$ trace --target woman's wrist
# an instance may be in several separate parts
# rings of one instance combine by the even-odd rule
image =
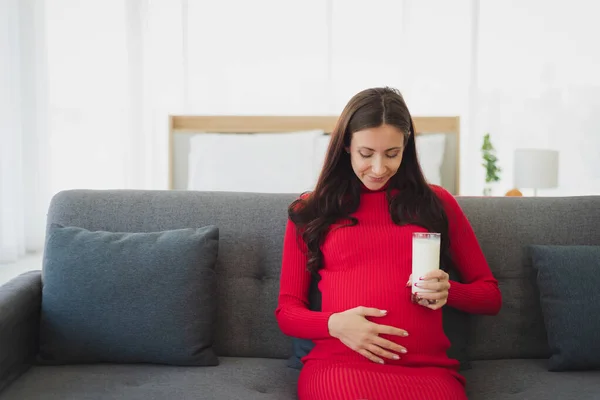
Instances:
[[[337,332],[337,318],[338,314],[336,313],[332,313],[334,314],[331,314],[328,320],[328,327],[329,335],[333,337],[338,337],[336,336]]]

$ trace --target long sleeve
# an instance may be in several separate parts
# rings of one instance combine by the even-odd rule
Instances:
[[[450,281],[451,287],[449,291],[448,305],[462,311],[474,314],[494,315],[498,313],[501,307],[502,299],[497,280],[494,278],[470,223],[453,195],[441,188],[434,185],[434,189],[442,201],[449,220],[450,253],[456,267],[462,278],[463,282]]]
[[[278,306],[275,313],[279,326],[283,333],[289,336],[306,339],[314,339],[330,337],[328,326],[328,321],[333,312],[319,312],[308,310],[308,296],[311,276],[306,267],[307,260],[305,252],[305,244],[297,237],[295,225],[288,220],[284,237]]]

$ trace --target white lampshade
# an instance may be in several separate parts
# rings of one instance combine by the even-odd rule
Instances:
[[[514,186],[519,189],[524,188],[542,189],[547,188],[554,188],[558,186],[558,152],[553,150],[535,149],[517,149],[515,152],[514,167]]]

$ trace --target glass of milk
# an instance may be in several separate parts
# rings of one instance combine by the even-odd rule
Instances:
[[[441,233],[420,232],[414,232],[412,240],[412,298],[413,302],[417,301],[414,295],[417,292],[434,292],[433,290],[420,288],[414,286],[414,283],[419,281],[419,278],[432,271],[440,268],[440,249]]]

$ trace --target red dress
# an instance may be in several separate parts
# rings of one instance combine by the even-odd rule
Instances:
[[[300,400],[321,399],[343,400],[348,399],[407,400],[466,399],[464,378],[458,372],[458,361],[447,357],[446,352],[450,344],[443,331],[441,310],[433,310],[410,302],[411,288],[405,286],[411,272],[412,233],[426,230],[420,227],[411,225],[401,227],[392,223],[384,190],[373,191],[363,188],[359,209],[352,215],[360,221],[356,226],[330,230],[322,246],[324,261],[319,287],[322,294],[322,312],[308,310],[308,294],[311,277],[306,268],[305,244],[297,238],[294,224],[288,221],[284,242],[279,301],[276,314],[280,328],[286,335],[313,340],[316,347],[302,360],[304,364],[298,383],[298,392]],[[451,255],[465,283],[451,282],[447,305],[473,314],[496,314],[501,307],[501,294],[467,219],[453,196],[442,187],[432,186],[442,201],[448,217]],[[328,333],[328,320],[331,314],[353,308],[359,306],[374,307],[388,311],[385,317],[369,318],[372,322],[399,327],[409,332],[408,337],[384,336],[408,348],[398,361],[386,359],[384,365],[376,364],[346,346]]]

